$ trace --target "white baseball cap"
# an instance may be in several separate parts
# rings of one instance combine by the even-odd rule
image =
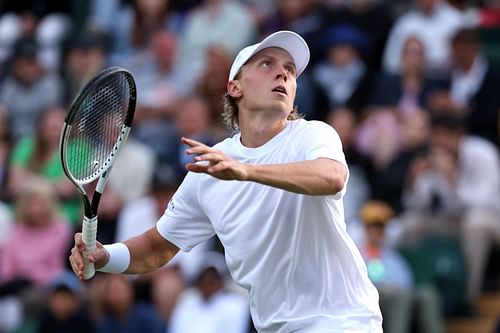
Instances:
[[[254,55],[265,48],[274,47],[282,48],[290,54],[293,60],[297,70],[297,77],[301,74],[308,64],[310,56],[310,52],[307,44],[301,36],[294,32],[290,31],[278,31],[268,36],[260,42],[246,47],[239,52],[234,61],[231,67],[229,78],[229,80],[234,80],[240,69]]]

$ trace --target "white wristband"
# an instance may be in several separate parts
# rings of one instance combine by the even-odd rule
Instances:
[[[102,267],[98,269],[98,271],[108,273],[121,273],[125,271],[129,267],[130,261],[130,253],[128,247],[123,243],[113,243],[115,244],[103,245],[104,249],[108,252],[109,256],[108,262]]]

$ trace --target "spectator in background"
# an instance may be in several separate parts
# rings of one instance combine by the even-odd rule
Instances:
[[[434,115],[431,125],[431,152],[427,158],[416,160],[412,167],[409,191],[406,195],[409,212],[414,214],[413,218],[405,219],[404,243],[408,244],[417,242],[427,235],[437,234],[460,237],[467,264],[469,300],[473,303],[481,291],[488,255],[492,245],[500,243],[500,179],[500,159],[497,149],[488,141],[465,133],[463,118],[453,113],[448,112]]]
[[[388,106],[396,106],[399,113],[404,114],[408,114],[416,111],[422,108],[428,109],[430,105],[430,98],[433,93],[445,87],[444,81],[430,78],[427,71],[426,52],[425,46],[419,38],[414,36],[409,36],[404,42],[401,57],[401,70],[398,74],[382,71],[375,80],[369,102],[370,105]]]
[[[69,272],[63,272],[52,280],[47,288],[49,292],[48,299],[48,307],[39,315],[37,328],[34,333],[61,333],[65,332],[78,333],[96,333],[95,325],[86,308],[83,304],[83,299],[82,294],[85,288],[74,275]]]
[[[10,128],[14,142],[16,142],[22,137],[30,135],[35,132],[35,128],[36,120],[41,112],[43,110],[49,106],[61,104],[63,100],[64,92],[62,80],[56,73],[45,71],[37,59],[38,46],[36,41],[32,37],[20,39],[14,47],[14,53],[12,59],[12,66],[10,72],[0,86],[0,100],[6,106],[9,116],[11,124]]]
[[[365,241],[360,247],[361,253],[367,265],[368,275],[379,291],[381,311],[384,317],[383,327],[385,333],[407,333],[412,332],[412,322],[415,314],[415,325],[420,333],[444,333],[444,325],[438,297],[434,289],[423,287],[414,287],[411,269],[402,256],[393,248],[388,246],[385,233],[387,225],[395,214],[392,210],[384,201],[368,201],[362,208],[360,212],[365,231]]]
[[[384,2],[375,0],[351,0],[340,3],[340,6],[335,6],[330,9],[328,21],[340,24],[352,24],[368,36],[372,42],[372,51],[369,57],[365,59],[370,70],[380,70],[382,55],[390,29],[393,23],[393,19],[391,15],[389,6]]]
[[[402,69],[401,66],[401,56],[403,47],[406,40],[411,36],[418,37],[424,45],[430,73],[436,75],[446,73],[449,68],[450,41],[454,33],[461,27],[464,22],[464,18],[459,10],[455,9],[443,0],[415,0],[416,7],[401,15],[396,21],[389,34],[383,57],[383,68],[390,73],[400,73]]]
[[[469,274],[468,287],[468,293],[471,300],[475,299],[481,292],[488,255],[492,245],[500,243],[500,176],[500,157],[497,149],[489,142],[480,138],[466,134],[463,119],[452,114],[444,114],[435,118],[432,125],[431,141],[434,146],[447,150],[456,161],[456,168],[452,178],[448,177],[449,185],[453,188],[465,210],[463,217],[462,236],[463,246]],[[472,188],[474,193],[470,194]]]
[[[0,250],[0,283],[7,283],[18,279],[26,281],[28,285],[45,286],[56,276],[64,270],[65,264],[65,258],[71,236],[71,231],[68,224],[60,215],[58,208],[58,203],[55,193],[49,183],[41,180],[32,180],[25,183],[16,206],[16,222],[8,240]]]
[[[194,289],[188,289],[181,297],[172,315],[168,333],[217,333],[221,332],[242,333],[247,333],[250,316],[248,302],[243,296],[226,290],[225,285],[225,279],[228,274],[227,268],[222,254],[215,252],[205,253],[198,269]]]
[[[111,30],[106,31],[109,35],[110,39],[113,43],[110,58],[110,63],[114,65],[121,65],[126,67],[130,60],[145,50],[150,46],[153,35],[159,31],[165,30],[174,33],[179,33],[182,26],[182,18],[176,11],[172,10],[172,1],[168,0],[132,0],[130,6],[126,6],[117,14],[115,24],[111,25]]]
[[[65,58],[65,62],[63,70],[65,81],[67,85],[67,92],[66,90],[68,104],[75,98],[78,92],[82,89],[85,84],[106,66],[106,53],[104,41],[102,35],[96,32],[85,30],[73,40],[69,43]]]
[[[127,277],[120,275],[104,275],[104,280],[103,293],[100,297],[104,311],[104,316],[97,321],[98,332],[103,333],[107,333],[111,332],[116,333],[165,333],[165,325],[155,311],[151,304],[139,304],[135,302],[135,298],[133,284]]]
[[[479,34],[478,30],[471,28],[465,28],[457,31],[452,40],[452,53],[454,64],[451,75],[450,87],[448,91],[443,91],[433,94],[431,107],[438,111],[446,110],[455,112],[466,117],[466,125],[468,132],[486,139],[500,147],[500,133],[498,128],[500,104],[500,97],[497,90],[500,85],[500,73],[492,67],[482,53]]]
[[[67,112],[65,108],[57,106],[51,106],[39,114],[36,127],[34,134],[25,137],[16,144],[13,150],[10,165],[8,184],[8,192],[11,199],[15,199],[25,184],[36,178],[42,178],[50,182],[60,200],[62,210],[68,222],[74,225],[79,221],[81,210],[81,201],[77,194],[73,184],[70,182],[64,174],[60,160],[59,151],[59,145],[61,129]]]
[[[11,0],[6,0],[1,2],[0,7],[0,13],[2,13],[0,20],[0,66],[5,62],[5,67],[8,67],[8,60],[12,53],[15,43],[19,40],[29,36],[33,36],[39,44],[40,48],[37,55],[43,68],[47,70],[56,70],[60,68],[61,52],[62,45],[66,40],[73,26],[73,22],[69,14],[71,10],[69,3],[67,1],[29,0],[25,1]]]
[[[183,70],[185,75],[192,78],[196,82],[206,67],[207,63],[206,52],[207,48],[216,45],[220,45],[227,49],[232,58],[242,47],[251,43],[257,35],[257,31],[249,9],[235,0],[204,0],[201,6],[194,10],[186,19],[184,28],[182,34],[182,43],[180,57]]]
[[[371,42],[365,34],[358,29],[351,25],[342,24],[340,25],[335,25],[326,31],[321,40],[325,56],[324,60],[317,64],[313,69],[312,77],[322,91],[328,97],[329,108],[343,107],[347,107],[358,113],[364,106],[370,87],[369,74],[361,55],[369,50]]]

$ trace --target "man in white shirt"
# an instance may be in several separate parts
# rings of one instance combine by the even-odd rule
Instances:
[[[366,267],[358,250],[346,231],[343,208],[343,198],[348,177],[348,170],[339,137],[335,130],[324,122],[301,120],[293,106],[297,85],[296,78],[306,68],[309,58],[309,49],[302,37],[290,31],[280,31],[269,36],[260,43],[249,46],[240,51],[233,63],[228,81],[224,116],[229,126],[239,129],[238,133],[211,148],[187,137],[181,140],[189,146],[186,153],[195,156],[195,161],[186,165],[189,172],[155,227],[143,234],[123,242],[99,247],[89,258],[101,271],[113,273],[143,273],[157,269],[171,259],[180,250],[187,251],[216,233],[225,249],[225,258],[233,280],[249,292],[251,314],[255,326],[260,333],[382,332],[382,319],[378,303],[378,293],[368,278]],[[77,233],[70,261],[76,274],[83,279],[82,242],[81,235]]]
[[[429,70],[442,74],[448,70],[449,66],[448,60],[450,53],[450,41],[453,35],[460,27],[464,25],[464,15],[459,11],[442,0],[415,0],[416,8],[402,15],[395,23],[389,35],[383,57],[383,66],[385,70],[391,73],[399,73],[401,70],[401,56],[404,44],[408,37],[413,36],[417,37],[423,42],[426,54]]]

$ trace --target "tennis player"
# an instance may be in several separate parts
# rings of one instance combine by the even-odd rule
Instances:
[[[100,271],[111,273],[146,273],[162,267],[180,250],[187,251],[216,234],[224,245],[226,262],[234,280],[249,292],[252,319],[258,331],[263,333],[382,332],[382,319],[378,304],[378,293],[369,280],[362,257],[346,231],[343,209],[343,198],[348,177],[348,170],[339,137],[333,128],[322,122],[301,120],[293,104],[297,87],[297,78],[304,70],[309,60],[309,47],[299,35],[288,31],[280,31],[240,51],[233,63],[228,81],[224,115],[228,124],[240,131],[212,148],[187,137],[181,140],[189,146],[185,153],[195,156],[195,162],[185,165],[189,172],[155,227],[141,235],[121,243],[102,246],[88,257]],[[76,276],[83,277],[82,251],[84,247],[80,234],[76,234],[70,260]]]

